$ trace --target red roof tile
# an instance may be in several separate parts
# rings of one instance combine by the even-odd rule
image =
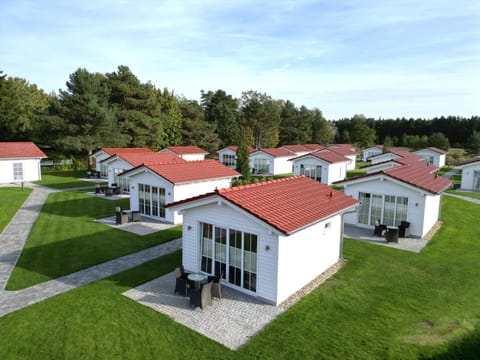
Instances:
[[[358,201],[325,185],[304,176],[297,176],[282,179],[218,190],[216,192],[170,204],[169,206],[185,203],[217,195],[234,204],[285,234],[290,234],[316,223],[337,213],[357,205]]]
[[[208,154],[208,151],[205,150],[197,146],[168,146],[163,150],[167,149],[175,153],[180,155],[193,154]]]
[[[304,146],[314,151],[317,150],[321,150],[326,148],[325,146],[317,144],[304,144]]]
[[[337,152],[337,153],[345,156],[346,155],[355,155],[358,153],[357,152],[353,146],[348,144],[335,144],[328,147],[326,148],[329,150]]]
[[[280,147],[294,153],[309,152],[310,152],[313,150],[303,145],[297,144],[299,145],[284,145]]]
[[[320,150],[318,151],[312,152],[308,154],[300,156],[292,160],[303,158],[310,156],[312,156],[327,162],[330,163],[346,162],[350,162],[351,160],[335,152],[328,150]]]
[[[427,149],[440,154],[447,154],[448,152],[438,148],[434,147],[427,147]]]
[[[201,160],[197,161],[186,161],[178,163],[149,164],[145,164],[146,167],[159,175],[174,184],[211,179],[229,178],[241,176],[237,171],[229,168],[215,160]]]
[[[262,152],[272,156],[273,157],[291,157],[296,155],[292,152],[288,150],[281,148],[264,148],[259,150],[253,152],[253,153]]]
[[[124,153],[116,154],[101,162],[106,162],[116,157],[120,158],[135,167],[144,164],[150,164],[169,163],[173,162],[180,163],[187,162],[181,158],[177,155],[169,152],[154,152],[154,151],[142,153],[143,152],[135,153]]]
[[[32,142],[0,142],[0,158],[4,159],[25,158],[47,158],[46,154],[37,147],[37,145]]]
[[[102,148],[101,150],[110,155],[120,154],[127,153],[143,153],[147,152],[151,153],[155,152],[145,147],[134,147],[132,148]]]

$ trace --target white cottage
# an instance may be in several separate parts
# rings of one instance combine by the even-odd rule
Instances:
[[[462,171],[461,185],[460,186],[461,190],[469,191],[473,191],[477,192],[480,191],[480,158],[478,158],[473,160],[460,164],[455,168],[461,169]]]
[[[40,160],[47,157],[33,142],[0,142],[0,184],[30,181],[36,181],[41,180],[41,175]]]
[[[144,164],[127,171],[121,175],[122,179],[130,184],[130,209],[138,211],[146,217],[177,224],[182,222],[182,217],[176,210],[166,209],[165,205],[174,202],[213,191],[218,188],[230,188],[232,179],[241,176],[238,172],[225,166],[214,160],[205,160],[203,161],[187,161],[174,163],[152,164]]]
[[[135,154],[144,153],[154,153],[153,151],[145,147],[138,147],[136,148],[103,148],[95,152],[91,157],[95,162],[95,168],[96,172],[100,174],[100,177],[104,178],[108,178],[108,169],[105,163],[101,163],[105,160],[115,155],[127,154],[131,153]]]
[[[422,237],[435,225],[439,218],[442,192],[451,185],[451,181],[428,171],[432,166],[422,166],[404,165],[349,179],[336,183],[344,186],[344,193],[351,196],[360,201],[357,213],[346,215],[345,222],[363,227],[374,228],[376,221],[387,226],[399,226],[403,220],[410,223],[409,232],[411,236]]]
[[[435,147],[429,147],[424,149],[418,150],[414,152],[416,154],[422,158],[424,162],[431,164],[439,168],[445,166],[447,152],[441,149],[439,149]]]
[[[273,304],[278,305],[334,264],[341,258],[343,234],[343,214],[357,205],[357,201],[318,182],[302,176],[294,177],[220,190],[194,198],[168,205],[173,210],[181,211],[184,218],[183,228],[182,261],[185,268],[189,271],[221,275],[223,284]]]
[[[237,154],[238,146],[228,146],[224,148],[217,151],[219,159],[219,162],[230,168],[236,169]],[[249,154],[250,153],[254,151],[256,150],[252,147],[248,147]]]
[[[143,164],[175,163],[182,163],[186,162],[185,160],[172,153],[161,153],[151,151],[153,152],[125,153],[116,154],[102,161],[101,164],[106,168],[108,183],[109,187],[115,184],[119,185],[123,193],[128,193],[130,189],[128,179],[127,177],[120,178],[120,174],[128,170]]]
[[[358,154],[356,150],[352,145],[348,144],[335,144],[328,147],[326,149],[337,153],[348,159],[349,159],[349,161],[346,165],[346,169],[347,171],[356,169],[356,158]]]
[[[265,148],[260,150],[255,151],[250,154],[250,167],[253,175],[259,175],[268,176],[275,175],[292,173],[292,164],[288,161],[296,155],[294,153],[285,149],[279,148]]]
[[[383,145],[375,145],[375,146],[367,148],[362,151],[362,161],[365,162],[370,161],[370,158],[381,154],[383,153],[384,147]]]
[[[174,154],[182,158],[187,161],[195,161],[204,160],[206,155],[208,155],[208,151],[205,150],[197,146],[169,146],[159,151],[162,152],[169,152]]]
[[[293,171],[294,175],[304,175],[312,179],[328,185],[334,182],[344,180],[346,176],[346,166],[351,160],[335,152],[325,150],[321,150],[291,159],[293,166]]]

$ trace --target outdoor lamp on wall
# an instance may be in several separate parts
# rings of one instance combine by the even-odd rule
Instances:
[[[265,251],[269,251],[270,250],[270,246],[268,245],[265,246]]]

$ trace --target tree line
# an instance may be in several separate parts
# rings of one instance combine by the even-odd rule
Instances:
[[[451,116],[431,119],[373,119],[359,115],[335,121],[327,121],[320,110],[299,106],[288,100],[274,99],[267,94],[252,90],[243,92],[240,98],[236,98],[220,89],[215,91],[201,91],[200,101],[192,100],[174,94],[166,88],[160,89],[149,82],[143,83],[125,66],[121,65],[113,72],[104,74],[91,72],[81,68],[70,74],[64,90],[49,95],[23,78],[7,77],[0,69],[0,141],[15,141],[30,140],[64,154],[74,155],[85,155],[103,147],[135,147],[144,146],[157,150],[168,145],[197,145],[213,153],[224,146],[244,144],[256,148],[274,147],[289,144],[314,143],[325,145],[333,143],[350,143],[362,147],[380,144],[418,148],[430,145],[445,149],[451,146],[470,148],[472,152],[480,152],[480,117],[463,118]]]

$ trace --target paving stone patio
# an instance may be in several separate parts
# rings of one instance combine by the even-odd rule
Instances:
[[[189,298],[174,294],[175,280],[174,271],[124,293],[124,295],[144,305],[169,316],[175,321],[184,325],[224,345],[232,350],[236,350],[281,313],[284,309],[262,302],[252,297],[222,285],[223,296],[222,300],[212,299],[212,306],[208,306],[203,309],[190,307]]]
[[[178,226],[169,223],[165,223],[142,217],[142,220],[137,222],[131,222],[124,224],[116,224],[116,216],[112,216],[106,218],[96,219],[97,222],[104,224],[108,226],[133,233],[142,236],[150,234],[173,227]]]

